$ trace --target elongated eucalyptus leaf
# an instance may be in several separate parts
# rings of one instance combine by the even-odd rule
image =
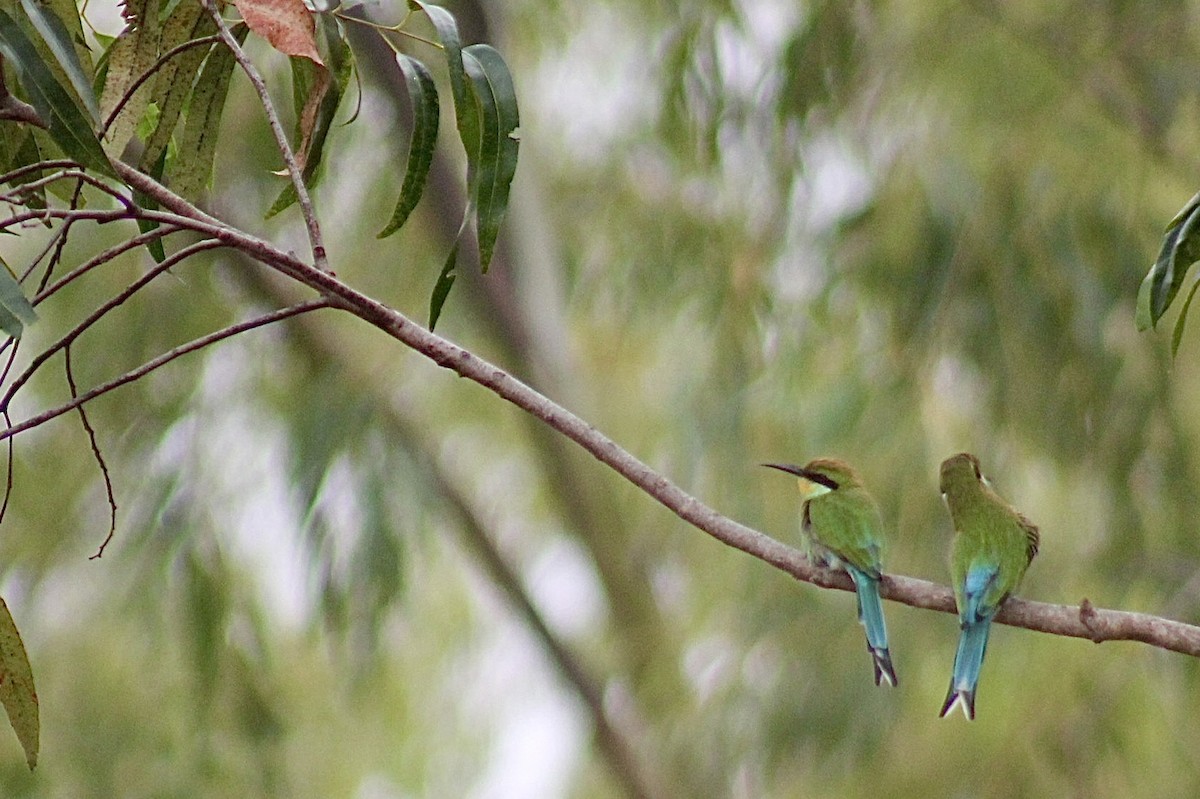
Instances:
[[[148,242],[146,248],[156,263],[161,263],[166,259],[165,250],[162,237]],[[145,171],[156,180],[161,181],[167,154],[165,148],[163,148],[157,161],[149,165]],[[148,210],[157,210],[159,206],[156,200],[138,191],[133,190],[133,199],[138,206]],[[157,221],[138,218],[137,223],[139,231],[145,233],[153,230],[160,226]]]
[[[1143,330],[1148,320],[1149,326],[1155,326],[1177,295],[1182,285],[1189,267],[1200,258],[1200,192],[1191,199],[1168,225],[1160,251],[1148,276],[1148,296],[1144,298],[1146,310],[1139,313],[1138,320]]]
[[[511,184],[515,175],[519,146],[518,133],[519,119],[516,96],[510,72],[499,53],[491,46],[480,44],[465,48],[463,52],[464,66],[472,84],[480,119],[480,136],[477,155],[471,183],[471,190],[475,198],[476,224],[479,245],[481,269],[486,272],[493,254],[501,223],[506,213]]]
[[[40,725],[38,700],[32,670],[27,653],[15,623],[4,600],[0,597],[0,702],[5,708],[11,725],[25,753],[28,766],[31,770],[36,766],[39,750]]]
[[[95,171],[115,178],[115,174],[85,115],[68,92],[60,85],[16,20],[0,9],[0,48],[7,60],[20,73],[22,85],[39,114],[48,122],[50,136],[66,156]]]
[[[471,157],[471,150],[478,138],[478,124],[477,111],[471,95],[463,63],[461,38],[455,18],[449,11],[440,6],[420,0],[410,0],[409,7],[423,12],[434,26],[445,55],[450,83],[458,131],[469,158]]]
[[[439,103],[435,84],[429,70],[419,61],[409,56],[397,53],[396,58],[406,83],[412,116],[412,130],[405,174],[397,203],[390,220],[377,237],[387,237],[402,227],[422,195],[433,159],[439,124]]]
[[[157,0],[127,0],[123,5],[123,14],[130,23],[106,53],[107,70],[100,105],[103,123],[109,123],[107,129],[102,131],[105,148],[115,157],[119,157],[132,139],[149,103],[154,81],[146,81],[129,97],[129,90],[139,78],[149,70],[157,60],[160,30]],[[122,102],[121,111],[113,118],[114,111]]]
[[[88,113],[93,127],[99,122],[99,108],[90,79],[89,71],[84,69],[74,41],[65,24],[51,8],[40,0],[21,0],[21,6],[57,61],[64,71]]]
[[[197,46],[180,53],[165,63],[155,77],[152,100],[158,110],[157,126],[147,140],[139,164],[143,171],[162,160],[180,118],[186,100],[190,95],[199,70],[207,52],[207,48]],[[162,26],[159,50],[164,53],[189,41],[204,37],[216,31],[216,25],[198,2],[179,3]],[[183,157],[191,157],[187,152]]]
[[[210,50],[198,77],[187,110],[187,116],[179,141],[179,150],[187,156],[178,158],[167,168],[168,183],[175,192],[190,200],[197,200],[203,194],[211,177],[219,131],[219,125],[236,62],[230,50],[223,45],[216,45]],[[234,37],[240,43],[244,42],[249,32],[248,26],[240,25],[233,28]]]
[[[1171,352],[1173,358],[1177,356],[1182,340],[1190,307],[1200,285],[1200,280],[1193,282],[1192,286],[1187,295],[1175,324],[1172,337]]]
[[[456,277],[455,271],[458,252],[461,240],[461,233],[460,231],[438,278],[431,295],[430,305],[429,328],[431,332],[435,327]]]
[[[36,312],[13,273],[6,263],[0,260],[0,306],[5,310],[18,322],[16,332],[4,327],[4,331],[15,337],[19,337],[22,331],[21,326],[33,324],[37,319]]]

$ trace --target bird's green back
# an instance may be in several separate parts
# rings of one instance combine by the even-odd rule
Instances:
[[[846,562],[865,572],[877,575],[881,568],[884,539],[882,518],[876,504],[863,487],[856,485],[842,485],[838,490],[813,498],[807,502],[805,512],[809,518],[808,532],[816,544],[829,550]]]
[[[974,567],[985,564],[994,565],[997,570],[996,578],[982,598],[984,606],[995,607],[1017,588],[1037,549],[1038,533],[1035,526],[998,496],[979,476],[977,462],[965,461],[942,471],[942,490],[952,518],[956,535],[951,555],[951,571],[957,595],[962,593],[967,573]],[[956,596],[962,608],[963,596]]]

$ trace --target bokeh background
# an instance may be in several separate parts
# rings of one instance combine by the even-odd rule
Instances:
[[[90,560],[108,528],[103,484],[78,421],[70,416],[18,438],[14,496],[0,534],[1,586],[29,647],[43,708],[42,761],[31,776],[14,738],[0,730],[0,794],[33,797],[532,797],[661,797],[1196,796],[1200,786],[1200,671],[1195,660],[1133,644],[1094,644],[1001,627],[994,632],[973,722],[937,719],[958,632],[953,616],[887,605],[900,688],[875,689],[851,595],[807,586],[690,528],[532,419],[357,322],[330,312],[220,345],[88,406],[121,503],[117,535],[101,560]],[[1177,361],[1169,358],[1171,311],[1159,333],[1135,332],[1134,297],[1166,223],[1200,185],[1200,4],[1117,2],[520,2],[451,4],[469,40],[494,43],[514,71],[522,112],[520,167],[497,262],[486,277],[465,269],[444,310],[438,331],[531,382],[721,512],[789,542],[798,534],[794,484],[757,464],[838,454],[859,466],[894,533],[887,570],[945,582],[949,525],[935,488],[937,463],[959,449],[977,452],[996,487],[1041,526],[1044,541],[1021,595],[1200,620],[1200,339],[1188,329]],[[355,31],[363,82],[360,118],[334,131],[318,203],[338,275],[420,320],[461,215],[463,170],[448,123],[428,194],[401,235],[378,242],[403,170],[407,107],[397,69],[372,32]],[[305,295],[247,263],[216,255],[176,269],[75,346],[75,378],[88,387],[235,318]],[[296,212],[261,221],[281,182],[261,111],[243,79],[232,91],[210,207],[238,224],[304,250]],[[46,306],[29,338],[44,342],[146,267],[145,254],[116,261]],[[260,42],[250,44],[289,115],[286,64]],[[63,398],[63,377],[52,370],[23,399],[28,413]],[[624,761],[595,732],[597,706],[633,751]],[[121,233],[100,229],[72,241],[76,263]],[[41,233],[2,243],[11,264],[33,256]],[[366,6],[377,20],[399,20],[397,3]]]

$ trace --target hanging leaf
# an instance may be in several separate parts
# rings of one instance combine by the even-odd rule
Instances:
[[[147,250],[156,263],[161,264],[166,258],[163,240],[161,237],[150,241],[146,245]],[[144,169],[149,176],[161,182],[166,158],[166,149],[164,148],[160,153],[158,160],[150,165],[148,169]],[[133,190],[133,200],[141,208],[152,211],[158,210],[159,206],[157,201],[137,190]],[[146,233],[159,228],[159,222],[140,218],[136,221],[140,233]]]
[[[431,295],[430,304],[429,329],[433,332],[451,288],[456,278],[455,272],[457,256],[461,240],[461,231],[456,240],[438,278]]]
[[[421,62],[406,55],[397,53],[396,58],[406,83],[412,118],[412,130],[405,174],[397,203],[390,220],[376,238],[385,238],[401,228],[421,198],[433,159],[439,124],[439,103],[435,84],[429,71]]]
[[[306,58],[319,65],[324,65],[317,49],[313,14],[307,9],[302,0],[236,0],[235,4],[241,13],[243,18],[252,31],[265,39],[277,50],[289,56]]]
[[[4,11],[0,9],[0,50],[11,65],[20,73],[22,85],[40,116],[48,122],[50,135],[66,156],[93,170],[109,176],[116,177],[111,166],[85,115],[68,93],[56,80],[18,23]]]
[[[231,51],[223,45],[216,45],[210,51],[201,70],[188,105],[187,116],[179,141],[179,151],[188,155],[184,158],[176,158],[168,170],[168,183],[174,191],[187,199],[195,201],[203,194],[211,177],[221,118],[236,62]],[[232,32],[239,43],[244,42],[249,32],[246,25],[237,25]]]
[[[449,11],[440,6],[416,0],[410,0],[410,8],[422,11],[434,26],[446,59],[459,136],[470,159],[472,147],[478,138],[478,124],[477,111],[470,92],[463,63],[461,39],[455,18]]]
[[[477,156],[471,182],[471,191],[475,199],[476,225],[482,271],[486,272],[493,254],[501,223],[506,213],[511,185],[516,169],[519,145],[518,133],[519,119],[515,91],[510,73],[500,54],[488,45],[479,44],[465,48],[463,52],[464,66],[472,84],[479,112],[480,132]]]
[[[1200,288],[1200,279],[1192,284],[1175,324],[1173,332],[1171,350],[1172,358],[1176,357],[1180,348],[1185,327],[1187,317],[1189,310],[1198,288]]]
[[[133,138],[149,103],[153,85],[153,81],[146,81],[128,99],[129,88],[154,65],[157,59],[160,30],[157,3],[152,0],[126,0],[122,7],[128,26],[107,51],[105,81],[100,103],[102,123],[108,123],[106,129],[102,129],[102,136],[106,150],[115,157],[119,157]],[[121,110],[114,119],[113,112],[123,100]]]
[[[138,165],[142,171],[162,160],[169,144],[208,48],[197,46],[181,52],[163,64],[155,77],[152,101],[158,112],[157,124],[147,141]],[[216,31],[216,24],[197,2],[179,3],[162,26],[159,51],[166,52],[186,42],[208,36]]]
[[[1200,193],[1196,193],[1168,225],[1159,254],[1144,282],[1144,295],[1139,293],[1139,312],[1136,319],[1140,330],[1156,325],[1180,290],[1189,267],[1200,258]]]
[[[5,313],[0,318],[0,329],[14,338],[19,338],[23,331],[23,326],[33,324],[37,319],[36,311],[25,295],[15,275],[7,263],[0,259],[0,309]]]
[[[93,126],[99,121],[99,110],[88,71],[84,69],[75,43],[63,22],[51,8],[39,0],[21,0],[21,6],[28,16],[31,22],[63,70],[88,113]],[[74,14],[74,19],[78,21],[78,14]]]
[[[31,770],[36,766],[39,749],[39,733],[40,727],[38,702],[31,665],[15,623],[4,600],[0,597],[0,700],[6,711],[11,725],[26,755],[27,764]]]

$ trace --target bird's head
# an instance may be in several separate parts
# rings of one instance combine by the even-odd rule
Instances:
[[[801,495],[804,500],[810,500],[828,493],[849,487],[862,486],[859,477],[849,465],[840,460],[828,458],[820,458],[811,461],[803,467],[789,464],[780,464],[768,463],[763,466],[780,470],[796,476]]]
[[[975,456],[969,453],[964,452],[953,455],[942,462],[940,468],[940,490],[944,497],[950,491],[978,484],[986,484],[986,480],[981,473],[979,461]]]

